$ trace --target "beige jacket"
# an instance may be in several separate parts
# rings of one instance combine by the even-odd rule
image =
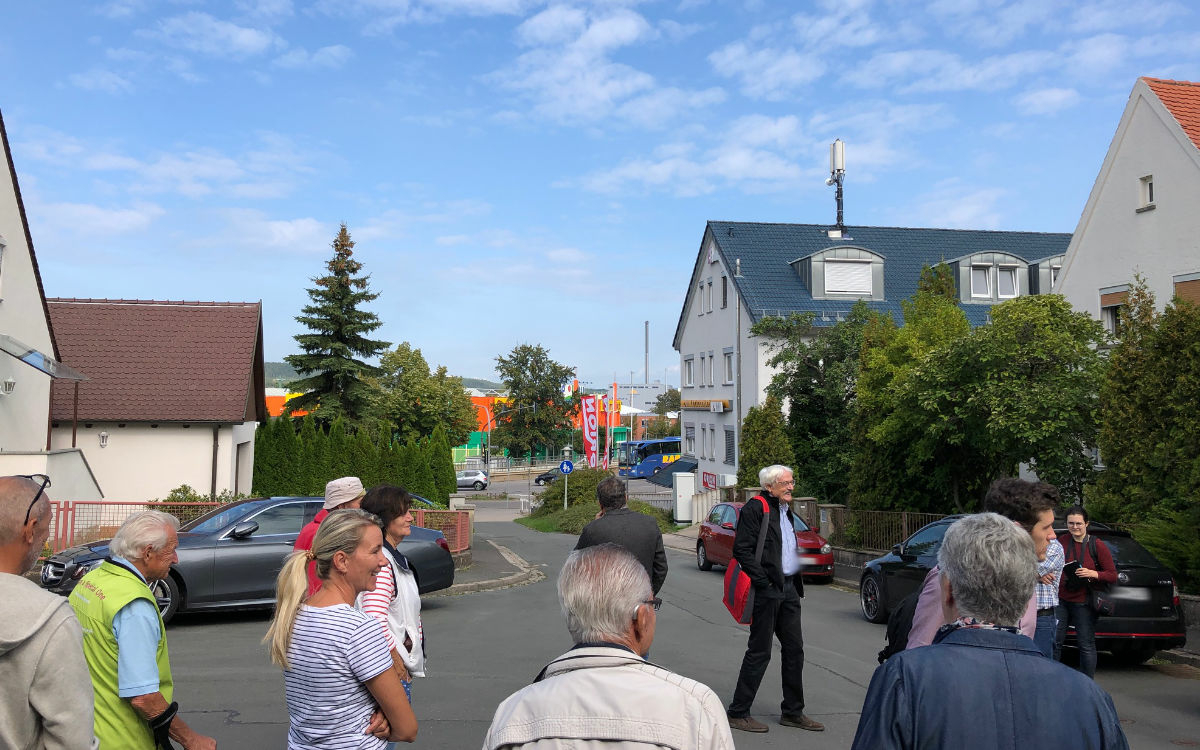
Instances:
[[[596,646],[572,649],[549,664],[537,681],[510,696],[497,708],[482,750],[598,750],[612,748],[615,741],[625,748],[668,748],[672,750],[733,750],[734,745],[723,705],[709,687],[654,665],[620,647]]]
[[[24,750],[28,748],[78,750],[94,747],[92,683],[82,649],[82,635],[79,623],[66,598],[46,591],[30,581],[16,575],[0,574],[0,687],[0,747]]]

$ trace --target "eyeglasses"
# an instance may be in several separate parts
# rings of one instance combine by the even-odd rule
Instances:
[[[662,599],[658,597],[654,597],[653,599],[644,601],[643,604],[650,604],[656,612],[660,610],[662,603]]]
[[[47,475],[41,474],[33,475],[16,475],[35,482],[41,481],[41,485],[27,509],[24,521],[22,526],[28,523],[32,508],[37,502],[43,494],[45,489],[51,485],[51,480]]]

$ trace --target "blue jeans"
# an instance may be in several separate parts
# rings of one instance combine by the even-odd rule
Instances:
[[[1060,602],[1057,610],[1058,626],[1056,641],[1056,655],[1061,652],[1061,646],[1064,641],[1068,625],[1074,625],[1079,653],[1079,670],[1090,677],[1094,677],[1097,659],[1095,640],[1095,630],[1096,614],[1089,603]]]
[[[1054,658],[1056,649],[1057,621],[1056,613],[1052,612],[1048,614],[1040,615],[1036,618],[1036,628],[1033,640],[1041,652],[1048,658]]]

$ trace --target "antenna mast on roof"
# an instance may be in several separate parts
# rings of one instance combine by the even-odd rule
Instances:
[[[836,203],[836,227],[829,230],[828,235],[832,238],[839,238],[843,236],[845,229],[843,218],[843,186],[845,174],[845,155],[844,142],[837,138],[830,146],[830,176],[826,181],[826,185],[836,185],[835,199]]]

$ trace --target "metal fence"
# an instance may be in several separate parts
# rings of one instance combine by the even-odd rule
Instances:
[[[856,510],[842,507],[822,508],[822,513],[828,513],[827,523],[822,524],[823,534],[832,545],[885,552],[925,525],[944,517],[944,514]]]
[[[69,547],[111,538],[127,518],[137,511],[151,509],[169,513],[179,519],[182,525],[225,503],[213,502],[158,503],[153,502],[55,500],[51,502],[51,534],[47,542],[53,554]],[[416,525],[442,531],[452,553],[463,552],[471,547],[471,535],[469,511],[414,509]]]
[[[660,510],[673,510],[674,506],[674,492],[667,490],[662,492],[642,493],[629,493],[627,497],[629,501],[638,501],[646,503]]]

